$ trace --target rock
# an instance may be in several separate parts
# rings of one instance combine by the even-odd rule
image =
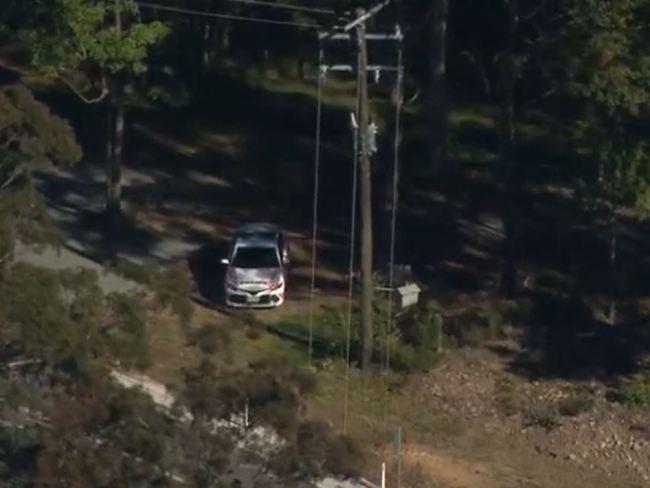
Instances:
[[[578,460],[578,456],[572,453],[567,456],[567,459],[574,462]]]

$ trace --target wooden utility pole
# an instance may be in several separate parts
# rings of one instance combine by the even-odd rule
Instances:
[[[373,350],[373,296],[374,292],[373,273],[373,242],[372,219],[372,193],[371,170],[369,139],[369,110],[367,68],[368,61],[365,20],[356,25],[357,49],[357,69],[360,151],[359,158],[360,184],[361,188],[360,197],[361,219],[361,277],[362,281],[361,312],[362,370],[368,371],[371,363]],[[364,16],[365,10],[359,9],[357,14],[360,18]]]
[[[371,154],[376,150],[371,140],[371,132],[368,91],[368,70],[374,73],[387,72],[399,73],[401,67],[377,64],[368,65],[367,41],[381,41],[402,42],[403,36],[397,25],[394,33],[366,33],[366,22],[375,16],[391,3],[391,0],[384,0],[368,10],[358,9],[355,13],[357,17],[334,31],[318,33],[320,43],[332,41],[357,41],[357,55],[356,66],[345,64],[323,64],[323,59],[319,60],[319,67],[324,73],[337,71],[353,73],[356,69],[357,79],[357,105],[359,177],[360,181],[361,259],[361,280],[362,284],[361,301],[361,342],[362,346],[361,367],[366,373],[370,368],[374,349],[373,306],[374,285],[373,276],[373,231]]]

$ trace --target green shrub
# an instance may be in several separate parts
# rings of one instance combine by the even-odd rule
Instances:
[[[640,374],[622,383],[619,388],[618,395],[621,403],[632,406],[646,407],[650,406],[650,375],[646,374]]]
[[[571,278],[565,274],[554,270],[544,270],[534,277],[534,288],[543,289],[559,292],[568,292],[572,290],[574,285]]]
[[[111,270],[116,273],[148,287],[154,292],[157,304],[162,308],[169,308],[179,319],[183,326],[188,326],[193,315],[193,306],[191,298],[191,283],[181,265],[172,265],[168,267],[163,267],[153,261],[136,262],[119,256]]]
[[[504,415],[509,416],[515,415],[523,410],[525,406],[524,399],[517,389],[516,385],[510,378],[505,378],[496,384],[495,400],[499,409]]]
[[[224,354],[228,353],[231,342],[231,338],[230,334],[226,328],[215,325],[204,325],[194,332],[191,336],[190,341],[190,345],[197,345],[203,354],[211,355],[219,352]]]
[[[0,281],[0,323],[5,324],[0,330],[0,344],[11,343],[26,353],[65,367],[69,372],[86,373],[89,365],[99,359],[118,359],[129,364],[145,365],[147,356],[147,342],[146,331],[147,313],[143,300],[137,295],[113,294],[105,297],[98,284],[98,276],[94,271],[85,269],[54,271],[22,263],[9,268],[7,278]]]
[[[126,278],[141,284],[149,286],[153,283],[160,272],[160,266],[153,261],[144,261],[140,263],[119,256],[112,267],[106,268],[109,270]]]
[[[398,371],[406,372],[425,371],[431,368],[436,363],[439,358],[435,351],[419,347],[415,347],[401,342],[398,342],[392,345],[390,357],[391,359],[391,369]]]
[[[246,328],[245,332],[245,336],[249,339],[253,341],[259,340],[262,334],[260,329],[255,327],[250,326]]]
[[[430,308],[425,310],[417,310],[408,312],[401,318],[397,322],[397,327],[404,342],[416,347],[422,347],[427,349],[436,350],[439,342],[440,335],[443,334],[443,320],[442,315],[435,310]]]
[[[527,412],[525,417],[526,421],[526,425],[530,426],[541,427],[548,431],[552,430],[560,426],[557,411],[552,407],[548,405],[540,405],[533,408]]]
[[[573,395],[565,399],[559,404],[558,409],[560,415],[570,417],[575,417],[592,409],[594,405],[594,400],[587,392],[581,392]]]
[[[178,316],[182,325],[186,326],[190,323],[193,313],[193,306],[191,298],[191,284],[182,266],[178,265],[174,265],[164,269],[156,275],[152,287],[161,306],[170,308],[174,314]]]
[[[147,311],[141,296],[123,293],[112,293],[107,298],[110,310],[111,319],[105,328],[105,333],[110,351],[114,356],[127,365],[142,368],[148,366],[149,362],[147,335]]]

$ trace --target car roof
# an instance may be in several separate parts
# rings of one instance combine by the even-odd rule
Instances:
[[[237,228],[234,235],[251,234],[277,234],[282,233],[282,228],[276,224],[260,222],[255,222],[251,223],[248,223]]]

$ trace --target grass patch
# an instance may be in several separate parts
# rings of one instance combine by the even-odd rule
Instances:
[[[421,371],[431,368],[439,357],[435,347],[438,342],[438,335],[442,333],[442,320],[438,314],[411,312],[400,318],[396,325],[396,330],[387,336],[380,326],[376,328],[374,341],[375,345],[374,358],[377,363],[383,363],[387,348],[390,352],[391,368],[399,372]],[[343,308],[323,307],[314,320],[311,332],[314,358],[320,361],[347,358],[348,330],[347,317]],[[306,320],[299,318],[282,321],[268,327],[270,331],[304,348],[308,345],[310,332]],[[360,336],[360,315],[356,309],[352,317],[349,342],[351,362],[358,364],[360,360],[361,345]],[[381,307],[376,307],[375,325],[385,323],[385,315]]]
[[[575,417],[591,410],[594,405],[594,399],[588,392],[579,392],[568,397],[560,402],[558,409],[559,414],[566,417]]]
[[[499,411],[506,416],[511,416],[523,411],[525,404],[525,400],[519,392],[515,383],[511,378],[504,378],[496,384],[495,398]]]

